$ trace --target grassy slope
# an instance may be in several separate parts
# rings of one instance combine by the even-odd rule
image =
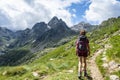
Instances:
[[[17,80],[26,80],[24,79],[32,80],[36,80],[40,79],[38,78],[47,77],[42,80],[77,80],[77,66],[78,60],[75,54],[75,44],[76,36],[74,39],[64,45],[61,46],[49,52],[45,55],[37,59],[33,62],[28,64],[28,65],[15,66],[11,67],[0,67],[0,79],[3,80],[16,80],[17,77]],[[93,53],[99,48],[101,48],[101,46],[96,44],[100,44],[102,39],[106,38],[105,37],[105,35],[110,35],[116,31],[119,30],[119,26],[120,24],[116,22],[114,25],[106,27],[103,27],[100,31],[100,29],[89,34],[88,37],[89,37],[91,41],[90,40],[91,50],[92,50],[91,53]],[[32,74],[32,72],[36,72],[38,73],[40,77],[34,77]],[[120,22],[120,19],[118,19],[118,22]],[[98,57],[97,59],[99,59],[98,61],[98,63],[100,59]],[[100,64],[101,63],[97,64],[100,65]],[[118,55],[117,53],[116,55]]]
[[[120,30],[120,18],[117,19],[113,18],[112,19],[108,19],[110,20],[106,22],[105,20],[104,25],[105,26],[98,31],[95,32],[100,34],[98,34],[101,39],[110,38],[105,42],[104,46],[105,44],[109,44],[113,47],[109,49],[106,51],[107,60],[108,59],[109,61],[113,60],[118,63],[120,63],[120,53],[119,55],[120,51],[120,48],[119,50],[120,46],[119,43],[120,39],[120,35],[118,32],[117,34],[113,36],[113,35],[116,31]],[[102,63],[103,65],[102,57],[103,54],[101,54],[101,55],[97,57],[96,62],[97,60],[97,64],[99,68],[105,79],[105,80],[109,80],[109,77],[106,75],[108,75],[107,71],[108,73],[107,69],[103,68]],[[111,74],[115,74],[119,76],[120,78],[120,71],[118,71]]]
[[[77,69],[78,65],[77,67],[78,61],[77,56],[75,54],[75,42],[77,37],[74,38],[69,42],[64,45],[61,46],[49,52],[44,56],[40,58],[35,60],[34,62],[30,63],[27,65],[20,66],[8,67],[1,67],[0,70],[1,71],[0,74],[0,79],[4,80],[8,80],[13,79],[11,80],[16,80],[16,77],[19,80],[23,80],[27,78],[31,80],[42,78],[44,76],[45,76],[47,77],[43,80],[76,80],[77,78]],[[41,77],[34,77],[32,74],[32,72],[36,72],[40,74],[38,75]],[[97,47],[94,43],[91,43],[91,46],[94,46],[92,50],[93,53]]]
[[[16,80],[16,76],[18,80],[20,80],[26,78],[30,78],[32,80],[36,77],[34,77],[32,76],[32,72],[34,71],[38,71],[40,75],[40,76],[47,75],[47,76],[52,75],[51,74],[55,76],[56,75],[60,73],[61,71],[63,75],[66,74],[67,70],[72,69],[74,69],[74,71],[77,71],[75,70],[77,66],[76,67],[77,61],[77,57],[75,55],[74,40],[72,40],[72,41],[65,45],[59,47],[53,51],[50,52],[46,55],[40,58],[32,63],[28,65],[26,65],[15,67],[6,67],[0,68],[1,70],[0,74],[1,72],[0,78],[3,80],[8,80],[12,78],[14,80]],[[3,72],[4,73],[6,72],[5,76],[2,76]],[[58,78],[61,79],[61,78],[59,75],[55,80]],[[75,73],[76,72],[72,73],[71,75]],[[50,76],[51,78],[52,80],[52,77]],[[62,75],[63,79],[65,76],[63,77]],[[54,59],[52,60],[49,59]],[[70,76],[69,74],[68,76]],[[22,73],[19,73],[20,72]]]

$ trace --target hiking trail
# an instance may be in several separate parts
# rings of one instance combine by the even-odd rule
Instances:
[[[93,79],[94,80],[104,80],[104,79],[95,61],[97,56],[98,56],[103,53],[109,48],[112,47],[108,44],[105,44],[104,48],[100,49],[97,50],[89,60],[88,63],[89,67],[88,67],[90,71],[90,75]]]
[[[93,79],[94,80],[104,80],[102,75],[98,68],[98,67],[95,61],[96,57],[100,55],[104,50],[105,49],[101,49],[94,53],[94,56],[91,57],[88,64],[90,66],[88,67],[90,71],[90,75]]]
[[[90,75],[92,78],[92,80],[104,80],[104,79],[95,61],[97,56],[98,56],[108,49],[112,47],[111,46],[110,44],[100,44],[105,46],[103,47],[105,48],[98,49],[89,60],[88,62],[88,66],[90,67],[88,67],[90,71]],[[111,35],[114,36],[120,33],[120,30],[116,31],[116,32]],[[109,36],[104,39],[103,40],[104,42],[108,40],[110,36]]]

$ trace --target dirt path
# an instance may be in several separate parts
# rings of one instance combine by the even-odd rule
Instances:
[[[104,80],[104,79],[98,68],[98,67],[95,61],[96,57],[100,55],[104,50],[105,49],[102,49],[98,50],[95,54],[94,52],[94,56],[91,57],[89,61],[89,62],[88,66],[89,64],[90,76],[91,76],[93,80]]]

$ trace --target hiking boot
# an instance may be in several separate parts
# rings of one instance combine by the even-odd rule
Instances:
[[[88,77],[86,76],[88,76],[87,72],[84,72],[84,76]]]
[[[82,72],[78,72],[78,77],[80,80],[82,76]]]
[[[78,79],[82,79],[82,76],[78,76]]]

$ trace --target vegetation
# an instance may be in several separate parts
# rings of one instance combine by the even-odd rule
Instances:
[[[31,52],[27,49],[13,49],[15,50],[11,50],[7,51],[5,55],[0,55],[0,61],[2,61],[0,64],[2,66],[13,66],[23,63],[34,56],[34,54],[30,53]]]
[[[112,37],[111,37],[109,42],[112,46],[112,48],[107,50],[107,56],[109,60],[114,60],[119,63],[120,63],[120,44],[119,43],[120,39],[120,35],[116,35]]]
[[[106,52],[107,59],[109,60],[108,62],[113,60],[114,61],[117,63],[120,63],[120,56],[119,52],[120,54],[120,48],[119,50],[120,44],[119,46],[120,37],[119,32],[120,28],[120,24],[119,21],[120,23],[120,18],[112,18],[107,21],[105,21],[101,24],[101,28],[100,28],[92,33],[92,37],[95,39],[92,41],[99,39],[101,40],[97,42],[98,43],[100,42],[101,45],[110,44],[111,46],[111,48],[107,49]],[[114,74],[119,76],[120,78],[120,73],[119,71],[115,71],[112,73],[107,73],[109,72],[108,69],[107,69],[102,66],[104,62],[103,63],[102,57],[103,59],[103,54],[102,54],[96,58],[96,61],[99,68],[105,79],[106,80],[110,80],[109,76],[108,75],[108,74],[112,74],[110,75]],[[95,34],[96,33],[98,34]],[[104,43],[106,44],[103,44]],[[104,46],[103,47],[104,49]]]
[[[78,37],[73,37],[68,43],[68,41],[64,43],[60,46],[53,49],[46,49],[43,51],[38,52],[33,54],[29,53],[31,52],[25,48],[26,47],[20,49],[12,50],[7,53],[6,56],[1,55],[0,60],[4,60],[3,59],[2,57],[6,57],[4,58],[6,62],[6,63],[10,63],[8,64],[2,64],[5,63],[5,62],[1,63],[2,65],[0,68],[0,79],[3,80],[43,80],[77,80],[77,76],[78,60],[76,55],[75,54],[75,42],[77,38]],[[115,60],[116,62],[120,62],[119,60],[120,58],[120,52],[119,47],[120,47],[119,43],[120,39],[120,35],[116,34],[117,35],[113,36],[113,33],[119,30],[120,26],[120,18],[116,19],[117,18],[113,18],[106,21],[101,24],[101,27],[94,31],[87,34],[88,37],[90,41],[91,53],[94,53],[95,52],[101,48],[104,48],[104,45],[108,43],[109,43],[112,45],[112,49],[108,49],[107,52],[106,56],[107,56],[109,60]],[[97,57],[96,61],[100,70],[103,75],[106,74],[107,70],[102,67],[103,61],[101,60],[102,56],[102,53],[101,55]],[[120,75],[120,72],[116,72],[111,73],[114,74]],[[109,78],[107,75],[104,79],[109,80]],[[20,64],[22,63],[26,63],[26,61],[29,61],[29,63],[25,64]],[[109,40],[104,41],[107,37]],[[37,75],[36,77],[34,74],[34,73]],[[92,55],[94,54],[90,54]],[[62,44],[62,41],[61,42]],[[33,59],[34,58],[36,59]],[[30,61],[31,60],[33,61]],[[6,66],[3,66],[4,65]],[[15,66],[16,65],[18,66]]]

